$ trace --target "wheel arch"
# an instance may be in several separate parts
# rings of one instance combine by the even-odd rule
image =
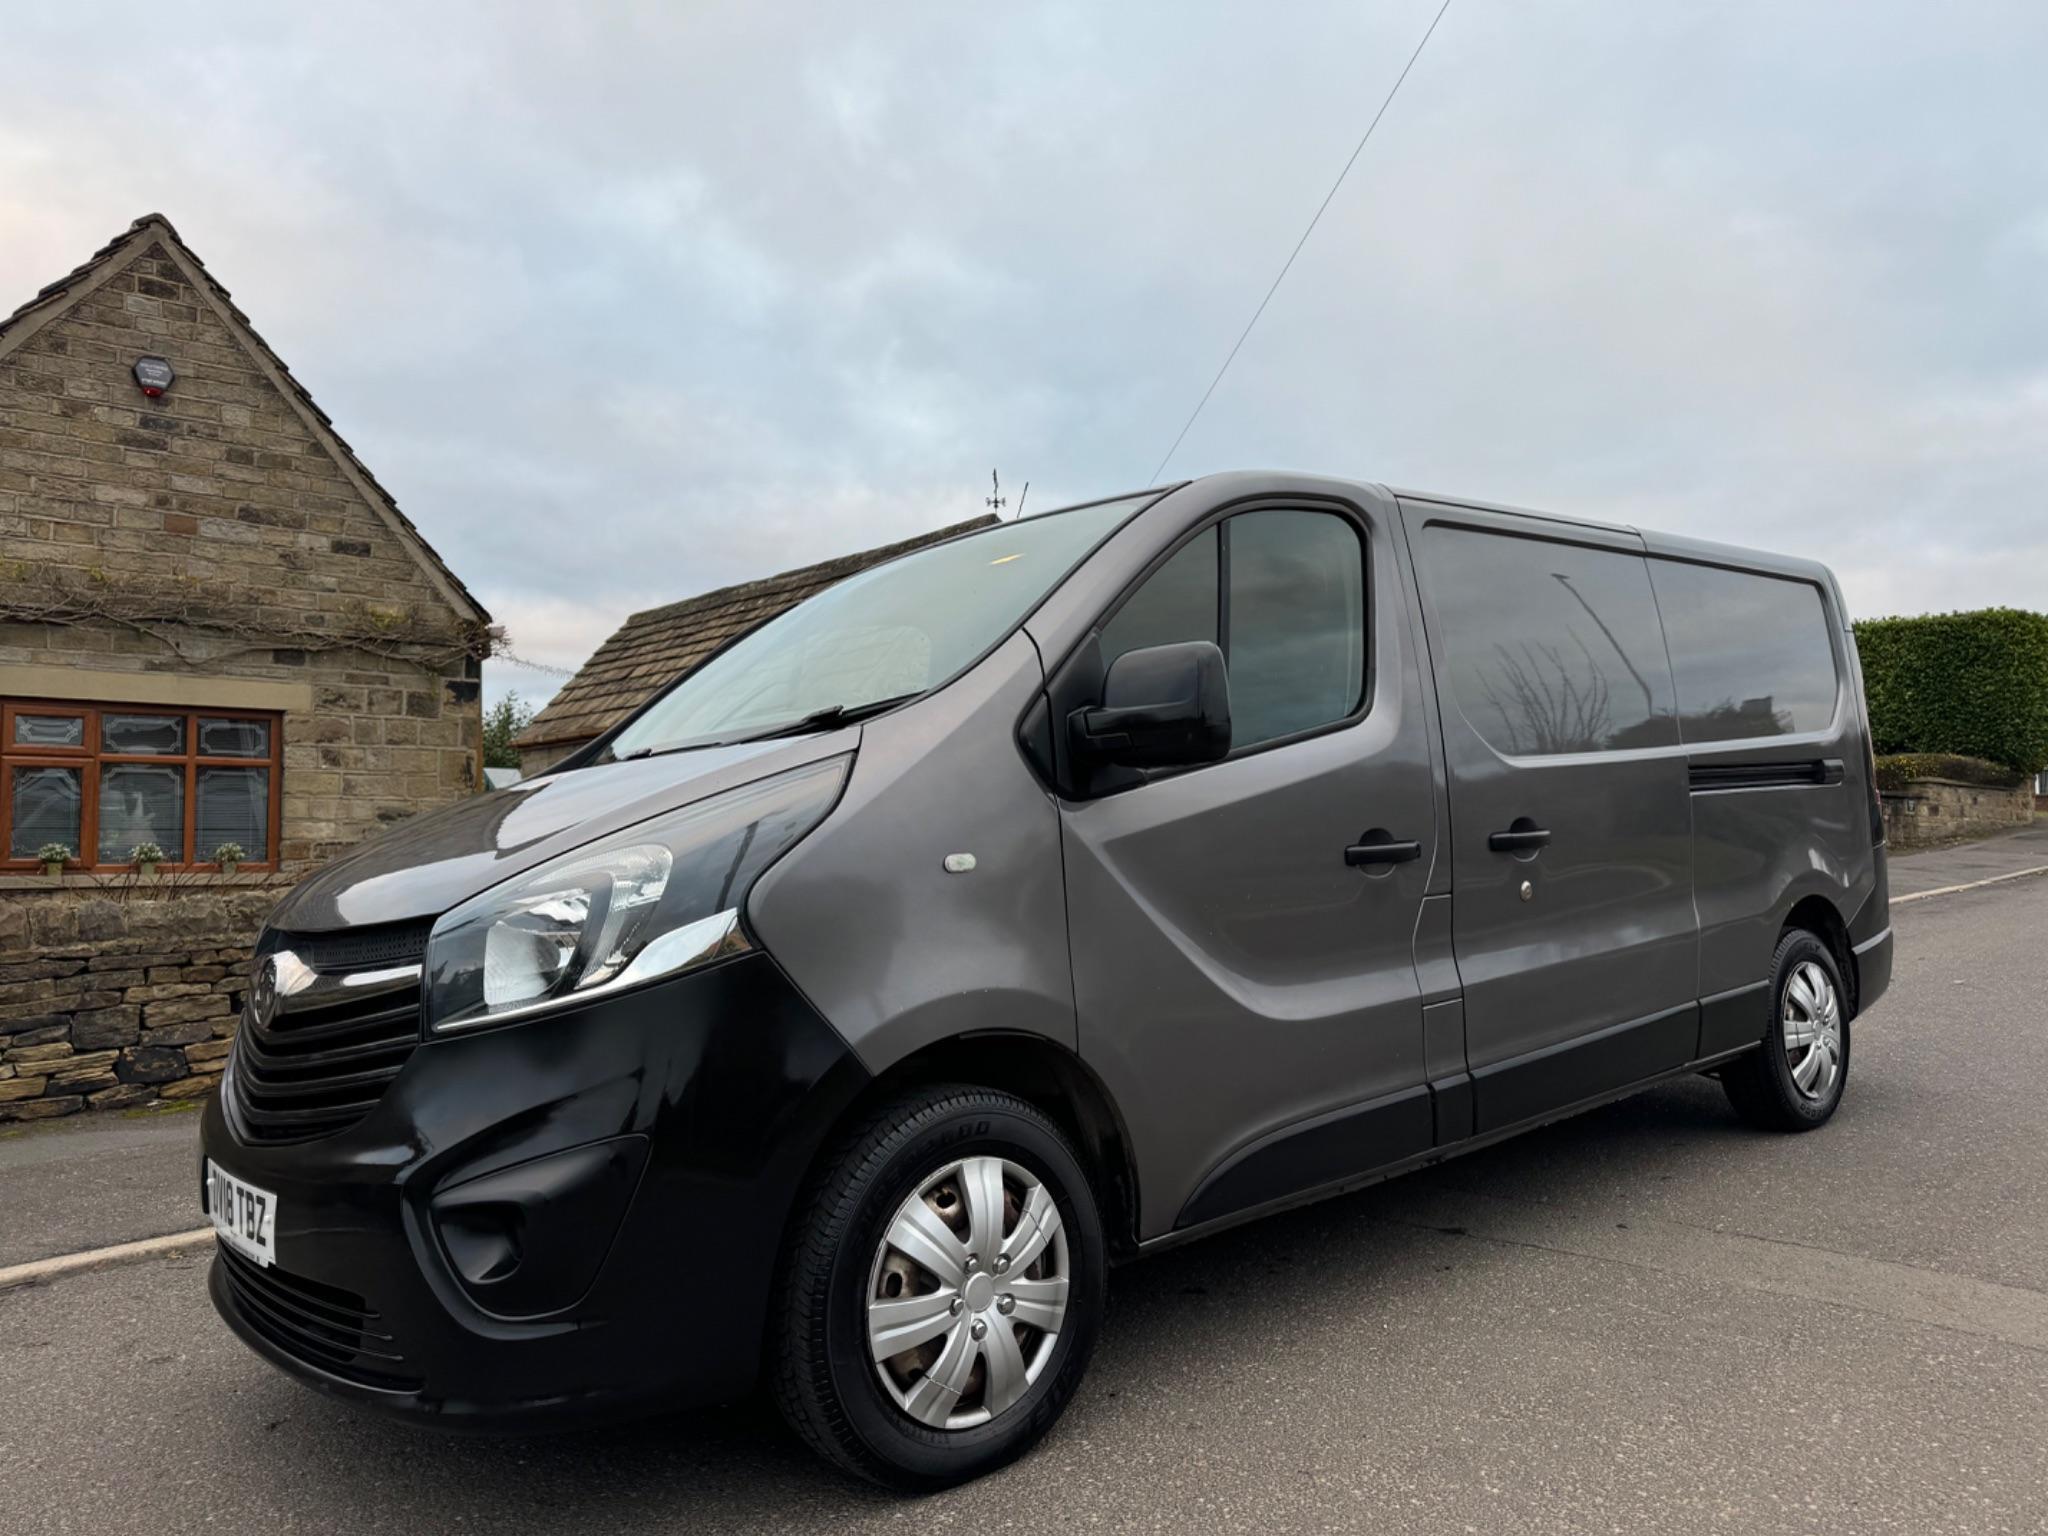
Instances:
[[[1835,903],[1826,896],[1811,893],[1797,900],[1789,910],[1779,933],[1797,929],[1812,933],[1826,944],[1834,957],[1848,991],[1849,1016],[1853,1018],[1858,1010],[1860,993],[1858,969],[1846,922]]]
[[[1014,1094],[1047,1114],[1069,1138],[1081,1160],[1101,1209],[1105,1234],[1113,1258],[1125,1258],[1136,1250],[1139,1207],[1133,1147],[1122,1114],[1096,1074],[1074,1052],[1040,1035],[1008,1031],[982,1031],[949,1036],[923,1046],[878,1073],[844,1109],[821,1145],[819,1159],[829,1156],[843,1129],[880,1100],[923,1085],[962,1084]]]

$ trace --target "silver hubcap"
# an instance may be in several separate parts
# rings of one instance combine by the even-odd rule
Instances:
[[[995,1157],[971,1157],[938,1170],[905,1200],[891,1219],[871,1267],[866,1317],[871,1351],[883,1387],[909,1416],[933,1428],[964,1430],[986,1422],[1015,1405],[1050,1360],[1067,1307],[1068,1249],[1061,1212],[1043,1182],[1015,1163]]]
[[[1787,980],[1781,1004],[1784,1044],[1794,1086],[1808,1099],[1821,1100],[1831,1092],[1842,1068],[1843,1046],[1841,1007],[1836,990],[1825,970],[1812,960],[1795,965]]]

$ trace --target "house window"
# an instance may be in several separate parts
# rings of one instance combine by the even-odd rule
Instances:
[[[0,710],[0,865],[34,869],[42,846],[59,842],[73,851],[72,868],[106,872],[134,867],[133,848],[151,842],[162,848],[165,868],[214,869],[216,849],[227,842],[242,847],[245,867],[275,868],[281,754],[281,717],[270,712],[204,711],[36,700],[4,700]]]

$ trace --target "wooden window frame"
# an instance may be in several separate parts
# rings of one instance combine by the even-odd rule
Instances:
[[[36,859],[6,857],[12,845],[13,776],[20,768],[69,767],[81,769],[81,821],[75,858],[65,866],[67,872],[102,874],[136,872],[135,862],[98,863],[98,814],[102,765],[175,766],[183,770],[183,839],[176,855],[191,849],[193,860],[168,855],[159,869],[189,873],[219,872],[218,863],[197,856],[197,776],[205,767],[268,768],[267,859],[242,861],[240,870],[271,873],[279,869],[284,716],[279,711],[186,707],[10,697],[0,700],[0,872],[38,872],[42,866]],[[179,754],[112,753],[101,750],[101,718],[109,714],[180,718],[184,725],[184,751]],[[256,721],[269,726],[268,757],[202,755],[198,728],[201,719]],[[15,722],[18,715],[58,715],[84,717],[84,746],[73,747],[15,744]]]

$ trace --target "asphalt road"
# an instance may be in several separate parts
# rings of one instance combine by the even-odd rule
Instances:
[[[0,1295],[0,1531],[445,1532],[1003,1531],[1782,1532],[2042,1532],[2048,1530],[2048,1037],[2042,1017],[2048,878],[1902,906],[1894,991],[1856,1027],[1849,1098],[1828,1130],[1798,1138],[1754,1134],[1733,1119],[1714,1084],[1688,1081],[1375,1190],[1270,1220],[1118,1272],[1104,1341],[1078,1401],[1037,1454],[980,1484],[922,1501],[901,1501],[846,1481],[813,1462],[762,1409],[671,1418],[609,1433],[499,1443],[453,1439],[369,1418],[300,1389],[241,1349],[210,1315],[200,1258],[151,1261]]]
[[[2040,870],[2048,865],[2048,819],[2039,819],[2031,827],[1989,838],[1891,858],[1889,888],[1892,898],[2006,875],[2022,869]]]
[[[90,1114],[27,1126],[0,1127],[0,1267],[201,1227],[206,1221],[198,1205],[198,1100],[175,1105],[107,1114]]]

